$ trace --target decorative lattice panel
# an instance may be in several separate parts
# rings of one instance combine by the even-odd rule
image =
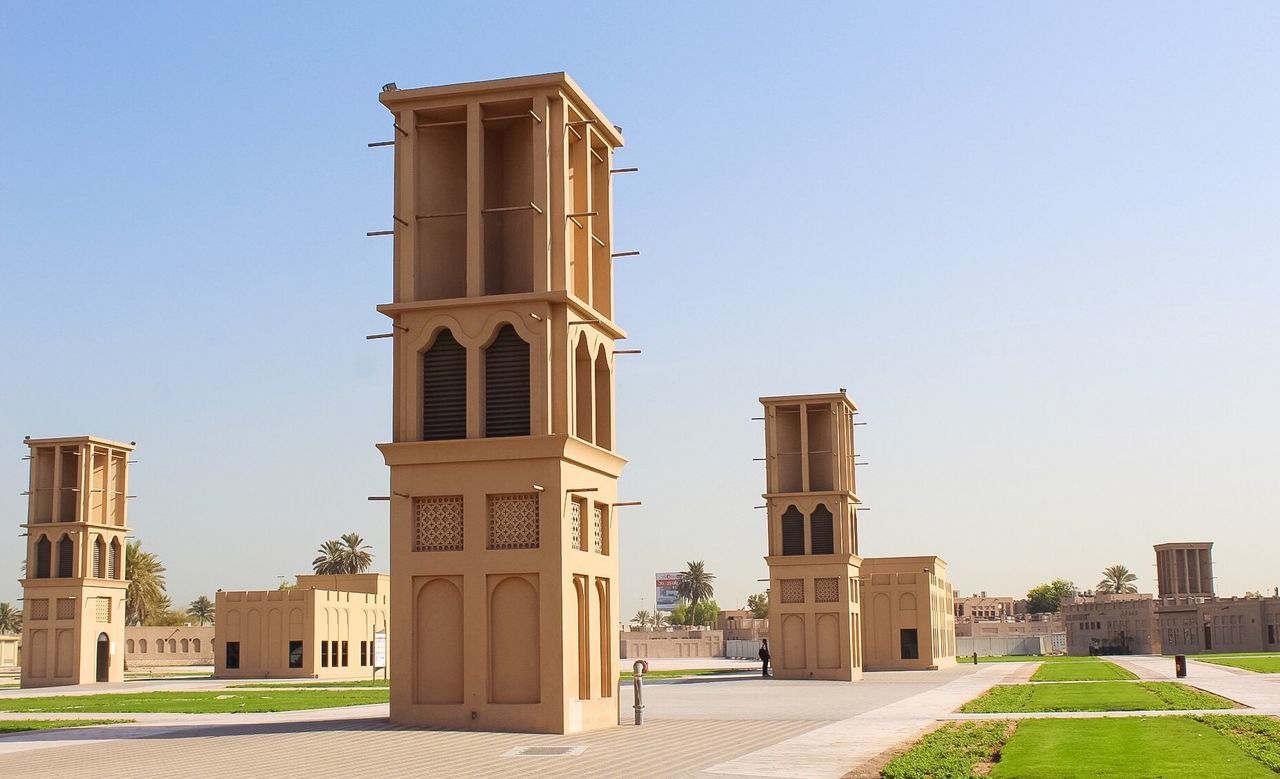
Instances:
[[[65,619],[73,619],[75,616],[75,603],[74,599],[68,598],[59,598],[56,602],[56,618],[60,620]]]
[[[600,554],[604,554],[603,537],[603,514],[600,505],[593,506],[593,551]]]
[[[488,500],[488,534],[487,547],[492,550],[509,549],[525,549],[538,548],[540,540],[538,502],[538,493],[490,496]]]
[[[814,582],[815,602],[835,602],[839,600],[839,579],[835,578],[815,578]]]
[[[570,501],[571,515],[571,548],[576,549],[581,549],[582,523],[582,508],[580,503],[575,500]]]
[[[802,579],[785,579],[779,581],[780,589],[780,602],[785,603],[801,603],[805,602],[804,591],[804,584]]]
[[[36,599],[29,602],[28,606],[30,613],[27,619],[34,620],[46,620],[49,616],[49,603],[48,599]]]
[[[111,622],[111,597],[95,597],[94,607],[95,621],[102,623],[107,623]]]
[[[433,496],[431,497],[415,497],[413,501],[415,526],[414,552],[451,551],[459,551],[463,549],[464,530],[463,511],[463,496]]]

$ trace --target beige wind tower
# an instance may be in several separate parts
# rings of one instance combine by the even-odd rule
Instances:
[[[1181,542],[1155,545],[1157,569],[1158,594],[1160,598],[1175,597],[1198,599],[1212,599],[1215,595],[1212,559],[1213,542]]]
[[[24,580],[22,688],[123,681],[125,597],[128,586],[125,568],[128,457],[134,446],[88,436],[26,440],[31,459],[28,518],[24,527],[27,538],[27,566]]]
[[[393,442],[378,445],[390,470],[392,634],[391,719],[397,724],[488,730],[564,733],[616,725],[618,579],[615,484],[626,461],[614,452],[614,341],[626,335],[614,322],[612,276],[611,159],[623,136],[566,74],[554,74],[416,89],[385,87],[379,98],[395,119],[395,186],[393,230],[394,240],[394,302],[378,307],[394,324]]]
[[[835,393],[760,398],[765,416],[767,491],[764,495],[768,514],[770,595],[769,602],[770,647],[776,677],[791,679],[857,680],[862,676],[859,570],[862,561],[858,554],[853,428],[856,408],[843,391]]]

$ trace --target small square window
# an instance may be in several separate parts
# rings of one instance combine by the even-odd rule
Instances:
[[[328,653],[330,641],[321,641],[321,667],[329,667],[329,655]]]
[[[289,641],[289,668],[303,668],[303,641]]]
[[[349,642],[347,641],[340,642],[341,652],[341,667],[348,667],[348,648]]]

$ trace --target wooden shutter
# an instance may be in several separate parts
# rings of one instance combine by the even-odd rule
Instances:
[[[437,337],[432,347],[423,353],[422,366],[423,395],[422,418],[422,440],[462,439],[466,437],[466,350],[452,335],[450,331],[444,330]]]
[[[506,325],[499,331],[499,335],[485,351],[485,437],[523,436],[530,434],[530,400],[529,345],[520,338],[511,325]]]
[[[794,506],[790,506],[782,516],[782,555],[804,555],[804,515]]]
[[[810,542],[811,554],[834,554],[833,523],[833,514],[823,505],[819,505],[812,513],[810,519],[811,542]]]

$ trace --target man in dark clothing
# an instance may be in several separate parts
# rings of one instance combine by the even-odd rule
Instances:
[[[762,644],[759,650],[758,654],[762,664],[762,677],[770,677],[769,664],[771,656],[768,646],[767,639],[762,639]]]

